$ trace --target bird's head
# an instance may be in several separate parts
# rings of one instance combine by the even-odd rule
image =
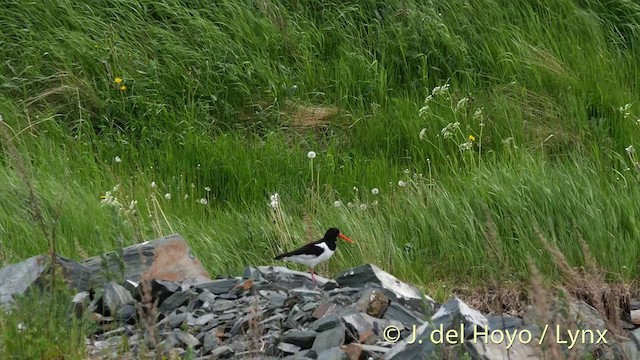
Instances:
[[[354,243],[354,241],[346,236],[340,233],[340,230],[336,228],[329,228],[325,234],[324,238],[327,239],[335,239],[338,237],[350,243]]]

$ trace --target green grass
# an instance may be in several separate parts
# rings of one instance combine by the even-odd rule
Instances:
[[[343,245],[324,276],[369,261],[406,280],[429,287],[439,283],[480,284],[495,274],[516,282],[528,279],[526,260],[531,259],[551,279],[560,274],[535,233],[536,226],[576,267],[583,264],[578,237],[583,237],[611,281],[633,281],[639,277],[639,169],[636,155],[625,151],[630,146],[640,147],[637,95],[640,91],[640,5],[626,0],[430,1],[378,1],[346,2],[266,0],[262,1],[111,1],[80,3],[8,2],[0,15],[0,110],[13,141],[27,160],[50,226],[59,210],[56,232],[58,252],[76,259],[173,232],[182,233],[211,274],[238,274],[244,266],[273,264],[272,255],[304,242],[303,214],[311,214],[316,236],[335,225],[358,242],[356,246]],[[48,250],[48,244],[29,216],[30,204],[11,160],[6,155],[0,164],[0,234],[3,263],[11,263]],[[296,107],[328,107],[339,111],[320,127],[302,129],[290,118]],[[116,195],[126,210],[137,199],[136,213],[118,212],[100,204],[100,196],[120,183]],[[501,260],[494,262],[485,232],[488,212],[496,226]],[[268,205],[271,193],[278,192],[283,220],[274,223],[274,212]],[[445,85],[449,88],[425,102],[435,87]],[[442,132],[451,122],[460,124],[448,137]],[[318,153],[311,168],[307,151]]]

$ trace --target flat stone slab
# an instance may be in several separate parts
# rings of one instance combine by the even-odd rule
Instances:
[[[104,283],[107,276],[105,269],[107,273],[116,276],[120,273],[121,260],[119,259],[123,253],[124,271],[124,279],[139,282],[144,274],[146,280],[163,280],[175,282],[211,280],[209,275],[199,260],[194,256],[185,240],[178,233],[127,247],[122,250],[122,254],[114,252],[86,259],[81,264],[90,272],[92,285]]]
[[[6,266],[0,270],[0,304],[9,303],[13,301],[15,295],[20,295],[25,294],[32,286],[40,287],[50,281],[51,263],[52,258],[48,255],[37,255],[20,262]],[[61,274],[64,279],[71,288],[77,291],[89,291],[90,273],[82,266],[73,260],[57,255],[55,269],[57,274]]]
[[[387,297],[392,301],[396,301],[409,306],[415,311],[422,313],[426,312],[432,312],[435,307],[435,301],[428,296],[424,295],[415,287],[400,281],[399,279],[376,266],[372,264],[366,264],[345,271],[336,277],[336,282],[342,287],[360,288],[366,285],[376,286],[382,289]]]

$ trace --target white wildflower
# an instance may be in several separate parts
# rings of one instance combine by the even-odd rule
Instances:
[[[373,188],[371,191],[372,194],[375,195],[379,194],[379,189],[377,188]]]
[[[629,156],[630,155],[633,153],[634,153],[635,149],[634,149],[633,145],[629,145],[625,150]]]
[[[407,183],[405,181],[401,180],[398,181],[398,186],[402,187],[406,187],[407,185]]]
[[[427,129],[425,128],[424,128],[420,131],[419,135],[419,139],[422,140],[426,139],[426,133]]]
[[[122,161],[120,157],[119,156],[115,156],[114,160],[116,163],[120,163]]]
[[[479,107],[474,113],[473,117],[475,120],[479,120],[478,119],[482,121],[483,117],[483,107]]]
[[[270,206],[273,210],[274,209],[278,208],[279,204],[279,195],[276,193],[274,193],[270,198]]]
[[[426,115],[430,109],[431,108],[427,105],[425,105],[419,109],[419,116],[421,117],[425,117]]]
[[[361,210],[365,210],[367,209],[367,205],[365,204],[361,204],[360,207]]]
[[[631,116],[631,112],[630,109],[632,105],[631,103],[628,103],[622,107],[619,108],[619,111],[624,114],[623,115],[625,119]]]
[[[157,188],[157,185],[155,181],[154,180],[151,184],[152,189],[153,188]]]
[[[471,150],[472,148],[472,142],[470,141],[468,141],[459,145],[460,150],[464,150],[463,151],[467,150]]]
[[[316,157],[316,153],[313,151],[309,151],[307,155],[308,158],[310,159],[314,159]]]
[[[450,123],[445,126],[445,127],[441,129],[441,133],[444,138],[448,138],[452,136],[453,135],[453,131],[459,129],[460,125],[460,123],[458,122],[453,122],[455,123]]]
[[[338,200],[334,202],[334,207],[340,207],[342,206],[342,202]]]
[[[167,193],[164,195],[165,199],[170,200],[171,198],[171,194],[169,193]]]
[[[458,103],[456,105],[455,110],[458,111],[464,108],[466,105],[468,101],[468,99],[469,98],[465,97],[458,101]]]
[[[441,86],[437,86],[432,90],[432,94],[434,97],[437,96],[444,95],[449,89],[449,84],[446,84]]]
[[[189,198],[189,195],[187,194],[185,194],[184,199],[185,200]]]
[[[205,198],[201,198],[199,201],[199,203],[203,205],[207,205],[208,204],[208,200]]]
[[[210,192],[211,190],[211,188],[207,186],[206,188],[205,186],[205,191]]]

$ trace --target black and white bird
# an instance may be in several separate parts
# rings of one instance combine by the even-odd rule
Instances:
[[[350,243],[354,243],[353,240],[340,233],[340,230],[336,228],[329,228],[326,232],[323,238],[305,245],[298,249],[290,252],[281,254],[275,257],[275,260],[284,260],[304,265],[309,267],[312,277],[313,286],[315,286],[315,280],[314,269],[317,265],[326,261],[334,254],[337,246],[337,239],[338,237]]]

